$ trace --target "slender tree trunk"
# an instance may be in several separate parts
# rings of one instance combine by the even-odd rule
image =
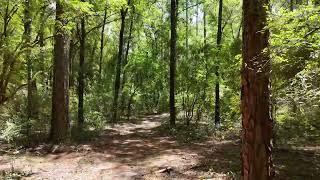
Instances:
[[[268,47],[268,43],[269,31],[264,29],[267,24],[267,19],[266,6],[268,6],[268,0],[264,0],[258,3],[254,0],[243,0],[243,13],[244,17],[243,38],[243,54],[242,77],[241,107],[242,117],[242,124],[243,128],[242,133],[242,149],[241,153],[242,165],[242,180],[268,180],[273,179],[274,174],[272,164],[272,159],[271,155],[272,149],[271,141],[272,135],[272,128],[273,124],[271,116],[270,95],[270,60],[269,53],[264,50]]]
[[[189,58],[189,15],[188,0],[185,0],[185,17],[186,15],[185,24],[185,28],[186,32],[185,37],[185,59],[186,63],[190,63],[188,62]],[[190,118],[188,117],[189,105],[189,93],[187,90],[186,95],[187,95],[186,100],[187,102],[184,107],[185,114],[186,124],[188,127],[190,123]],[[188,78],[189,76],[189,66],[187,66],[186,75]]]
[[[78,127],[82,129],[84,121],[84,95],[85,81],[84,77],[85,71],[85,50],[86,36],[85,19],[84,16],[81,20],[80,35],[80,40],[79,61],[78,82]]]
[[[27,135],[29,138],[30,130],[30,119],[32,118],[33,114],[33,104],[34,106],[33,99],[33,89],[32,84],[33,86],[32,79],[32,69],[31,50],[30,44],[31,42],[31,34],[32,28],[31,30],[32,20],[31,13],[30,8],[31,10],[31,4],[30,0],[25,0],[24,5],[24,36],[23,36],[25,44],[26,44],[27,48],[25,52],[26,63],[27,69],[27,120],[28,118],[27,127]]]
[[[59,142],[63,141],[67,139],[69,134],[69,61],[68,53],[69,43],[69,38],[67,34],[62,26],[65,25],[65,21],[63,17],[64,13],[64,9],[61,0],[56,0],[56,15],[55,34],[54,57],[53,80],[52,105],[52,116],[50,137],[51,141],[55,142]]]
[[[215,92],[215,123],[216,127],[219,127],[221,122],[220,113],[220,78],[219,71],[220,67],[219,63],[220,59],[221,44],[222,38],[222,16],[223,0],[219,0],[219,5],[218,22],[218,26],[217,39],[218,55],[218,59],[216,68],[216,72],[215,72],[217,80],[216,79]]]
[[[41,80],[46,83],[47,81],[46,82],[45,65],[45,42],[44,38],[45,34],[45,25],[46,21],[45,17],[46,7],[44,2],[42,2],[41,5],[40,21],[39,30],[39,44],[40,50],[39,57],[40,65],[40,69],[42,72],[42,78]],[[47,83],[46,85],[48,85]]]
[[[176,71],[176,49],[177,33],[177,29],[176,31],[177,25],[177,11],[178,1],[176,0],[171,0],[171,11],[170,16],[171,26],[171,30],[170,49],[170,92],[169,90],[170,97],[169,102],[170,100],[170,122],[171,126],[175,126],[176,116],[175,97],[175,91]]]
[[[130,22],[129,34],[127,38],[126,52],[125,53],[123,64],[123,69],[127,65],[128,61],[129,52],[130,48],[130,44],[132,39],[133,26],[134,20],[134,12],[132,12],[132,16]],[[120,90],[121,92],[121,103],[122,111],[124,111],[125,105],[124,106],[125,100],[125,93],[123,91],[126,81],[126,79],[127,73],[125,69],[124,69],[122,78]]]
[[[186,60],[188,64],[189,54],[189,16],[188,11],[189,13],[188,8],[188,0],[186,0],[185,5],[186,11],[185,9],[186,15],[186,23],[185,21],[186,35],[185,43],[186,49]]]
[[[118,58],[116,66],[116,72],[115,81],[114,92],[113,111],[112,121],[115,122],[118,118],[118,100],[120,88],[121,75],[121,71],[123,55],[124,37],[125,24],[125,20],[128,9],[126,8],[127,9],[122,9],[120,14],[121,16],[121,24],[119,38],[119,43]]]
[[[102,75],[102,63],[103,57],[104,43],[104,39],[105,27],[107,16],[107,7],[104,12],[103,24],[102,27],[101,32],[100,47],[100,52],[99,67],[99,79],[101,79]]]
[[[206,102],[207,92],[208,83],[209,73],[208,63],[207,56],[208,58],[207,49],[207,30],[206,23],[207,25],[205,5],[203,5],[203,51],[205,66],[206,73],[205,74],[205,81],[203,90],[202,99],[202,100],[204,107],[206,106]]]

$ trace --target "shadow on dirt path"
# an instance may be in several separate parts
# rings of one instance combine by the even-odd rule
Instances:
[[[43,153],[29,152],[16,155],[10,155],[6,154],[0,155],[0,171],[9,171],[13,169],[25,173],[26,179],[115,179],[123,180],[128,179],[220,179],[238,179],[240,171],[240,149],[238,144],[234,141],[217,141],[213,139],[209,139],[204,142],[185,144],[180,144],[173,138],[157,131],[159,126],[169,118],[167,114],[153,115],[141,117],[134,121],[129,123],[123,122],[108,128],[97,138],[90,142],[72,146],[65,147],[61,149],[57,148],[49,153]],[[319,179],[320,175],[319,171],[320,165],[319,151],[289,150],[275,150],[277,179]]]

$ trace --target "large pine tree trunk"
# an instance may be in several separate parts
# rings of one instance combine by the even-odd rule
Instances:
[[[264,29],[267,22],[267,15],[265,6],[268,5],[268,0],[265,0],[258,2],[254,0],[243,0],[243,7],[244,22],[243,33],[243,55],[242,78],[242,95],[241,100],[242,122],[243,127],[242,134],[242,150],[241,154],[242,164],[242,180],[268,180],[273,178],[272,163],[271,153],[272,149],[271,141],[272,135],[272,128],[273,124],[271,116],[270,95],[270,60],[269,55],[266,49],[268,45],[268,41],[269,31]]]
[[[51,126],[50,139],[54,142],[59,142],[63,141],[68,137],[69,131],[69,61],[68,53],[69,43],[69,39],[67,34],[61,25],[65,25],[66,21],[62,18],[64,13],[62,3],[60,0],[56,0],[56,18],[55,33],[54,58],[53,81],[52,104],[52,119]]]
[[[170,83],[169,81],[170,89],[169,93],[170,95],[170,99],[169,97],[170,105],[170,123],[173,127],[175,125],[176,117],[175,97],[175,93],[176,65],[176,51],[177,31],[176,29],[177,25],[177,7],[178,5],[177,0],[171,0],[171,12],[170,16],[171,24],[171,30],[170,49]]]

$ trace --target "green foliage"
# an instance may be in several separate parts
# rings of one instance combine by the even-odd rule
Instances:
[[[28,177],[33,173],[29,172],[25,172],[17,170],[13,168],[9,171],[0,171],[0,177],[1,179],[12,180],[18,180]]]
[[[293,12],[281,7],[278,11],[270,13],[269,27],[271,31],[271,51],[273,59],[273,101],[275,108],[274,114],[277,123],[276,127],[278,132],[277,137],[280,143],[285,143],[296,144],[304,141],[317,143],[319,138],[320,132],[318,131],[319,117],[319,73],[319,42],[320,38],[319,31],[319,14],[320,10],[318,6],[310,5],[300,7]]]
[[[23,123],[19,122],[16,122],[15,124],[14,120],[10,120],[12,121],[7,121],[5,127],[4,125],[4,130],[1,131],[1,135],[2,134],[0,138],[2,138],[8,142],[11,143],[17,142],[17,140],[22,139],[24,137],[26,137],[22,134],[23,128]],[[15,118],[17,118],[16,116]]]
[[[85,60],[85,97],[84,104],[85,124],[84,131],[78,134],[85,137],[85,133],[98,132],[110,121],[114,91],[115,70],[118,53],[120,22],[120,11],[129,8],[125,19],[124,46],[119,103],[119,110],[122,118],[142,114],[167,112],[169,95],[168,74],[169,76],[170,7],[168,1],[131,0],[131,4],[126,0],[101,0],[89,1],[73,0],[64,2],[64,28],[72,41],[70,48],[70,120],[76,136],[77,126],[79,54],[80,30],[80,20],[84,18],[86,29]],[[171,133],[181,139],[194,140],[214,134],[218,136],[226,136],[227,132],[237,133],[241,127],[240,88],[242,32],[241,21],[241,2],[233,0],[225,0],[223,8],[223,35],[221,48],[219,51],[216,44],[218,5],[218,1],[212,0],[197,1],[189,0],[188,20],[185,15],[185,1],[179,1],[177,56],[176,99],[177,110],[185,124],[188,120],[192,124],[210,123],[208,131],[202,126],[195,130],[180,124]],[[273,113],[276,120],[279,141],[290,139],[295,142],[302,140],[312,141],[319,137],[319,76],[320,8],[309,3],[297,5],[292,12],[287,3],[271,1],[268,28],[270,32],[270,51],[272,59],[272,100],[274,108]],[[24,33],[24,3],[20,1],[5,1],[0,8],[0,14],[5,14],[7,8],[13,12],[7,25],[7,36],[4,36],[4,19],[0,18],[0,79],[8,79],[5,95],[12,97],[1,108],[1,136],[10,142],[25,138],[26,125],[31,127],[30,134],[48,134],[51,115],[52,78],[55,22],[55,7],[51,0],[31,0],[32,24],[31,47],[27,46],[22,38]],[[28,121],[26,117],[26,86],[19,87],[27,83],[26,58],[26,50],[31,50],[32,70],[32,79],[35,83],[35,96],[33,102],[36,111],[35,116]],[[214,129],[211,125],[214,117],[215,95],[215,84],[220,81],[221,97],[221,113],[222,125],[218,132],[213,133]],[[106,15],[103,50],[100,55],[102,25],[105,11]],[[220,73],[219,79],[215,74],[218,65]],[[99,75],[100,57],[102,71]],[[204,10],[206,14],[206,25],[204,21]],[[206,27],[206,37],[204,37],[204,27]],[[13,64],[6,68],[6,64]],[[3,70],[10,69],[10,73]]]

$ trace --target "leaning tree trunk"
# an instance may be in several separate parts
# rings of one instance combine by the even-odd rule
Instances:
[[[53,80],[52,105],[52,116],[50,137],[51,141],[55,142],[59,142],[64,141],[68,137],[69,129],[69,61],[68,54],[69,43],[69,39],[67,33],[62,26],[64,26],[66,21],[63,17],[64,11],[62,4],[64,4],[60,0],[56,0],[56,14],[55,35],[54,42],[55,40],[54,51],[54,57]]]
[[[176,50],[177,32],[177,28],[176,30],[177,24],[177,4],[178,6],[177,0],[171,0],[171,12],[170,16],[171,24],[171,30],[170,49],[170,83],[169,81],[170,89],[169,93],[170,95],[170,99],[169,97],[170,105],[170,123],[173,127],[175,125],[176,117],[175,97],[175,93],[176,67]]]
[[[242,133],[242,145],[241,149],[242,169],[242,180],[268,180],[273,179],[272,162],[271,152],[272,148],[271,142],[273,122],[271,117],[270,94],[270,58],[268,52],[267,52],[269,32],[265,28],[267,21],[266,7],[268,4],[268,0],[263,0],[258,2],[254,0],[244,0],[243,3],[243,25],[243,54],[242,77],[242,94],[241,101],[242,123],[243,128]]]

